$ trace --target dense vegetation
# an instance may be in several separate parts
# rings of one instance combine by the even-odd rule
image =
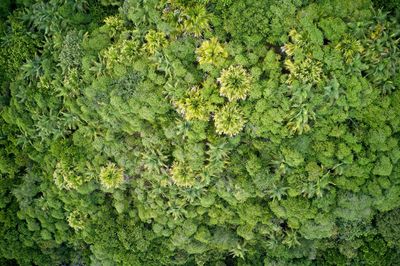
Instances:
[[[47,0],[2,0],[0,9],[0,264],[45,265],[394,265],[400,261],[400,30],[398,1],[351,0]]]

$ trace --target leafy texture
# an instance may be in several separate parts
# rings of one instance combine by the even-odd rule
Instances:
[[[215,113],[214,117],[216,132],[220,134],[225,134],[230,136],[234,136],[240,132],[244,126],[245,120],[243,116],[243,112],[236,106],[233,104],[227,104],[224,106]]]
[[[229,101],[235,101],[241,99],[245,99],[250,89],[251,85],[251,79],[249,75],[243,67],[239,66],[231,66],[227,69],[224,69],[221,73],[221,77],[217,80],[221,83],[220,94],[223,96],[227,97]]]
[[[341,0],[79,0],[1,0],[0,5],[0,265],[191,265],[255,265],[399,265],[400,259],[400,52],[399,48],[400,32],[398,1]]]

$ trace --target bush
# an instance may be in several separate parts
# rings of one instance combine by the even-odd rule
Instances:
[[[376,1],[374,8],[370,0],[236,0],[125,0],[67,0],[35,1],[28,0],[1,2],[0,76],[0,264],[42,265],[395,265],[399,260],[400,156],[399,143],[400,121],[400,52],[399,48],[400,28],[395,12],[388,14],[378,8],[395,9],[397,1]]]

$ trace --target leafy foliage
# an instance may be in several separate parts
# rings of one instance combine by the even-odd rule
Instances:
[[[216,132],[220,134],[225,134],[230,136],[234,136],[240,132],[244,126],[245,120],[243,112],[234,104],[228,103],[215,113],[214,117]]]
[[[400,196],[400,104],[399,47],[400,27],[395,1],[374,1],[374,8],[370,0],[330,0],[322,1],[300,0],[124,0],[53,0],[45,1],[20,0],[0,2],[0,265],[397,265],[400,260],[399,246]],[[388,10],[390,15],[378,9],[381,5]]]
[[[115,164],[111,163],[109,163],[106,167],[102,167],[100,171],[99,178],[101,185],[103,186],[107,189],[111,189],[119,187],[123,182],[124,181],[124,177],[123,170],[118,168]]]
[[[241,99],[245,99],[250,89],[251,83],[251,79],[249,75],[243,67],[239,66],[231,66],[227,69],[224,69],[221,73],[221,77],[217,80],[221,83],[220,94],[223,96],[227,97],[229,101],[233,101]]]
[[[196,53],[198,57],[198,60],[200,64],[204,64],[221,65],[223,61],[228,55],[228,54],[224,47],[219,43],[217,38],[214,37],[209,40],[204,41],[198,49],[196,49]]]

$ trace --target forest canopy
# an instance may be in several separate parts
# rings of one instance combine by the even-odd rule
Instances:
[[[236,265],[240,266],[305,265],[397,265],[400,259],[400,1],[340,0],[24,0],[2,0],[0,4],[0,265]]]

